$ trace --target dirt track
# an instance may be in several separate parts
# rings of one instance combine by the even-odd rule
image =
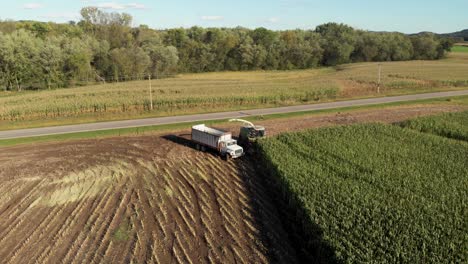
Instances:
[[[0,154],[0,258],[6,263],[26,263],[32,261],[39,263],[114,263],[118,262],[155,263],[198,263],[202,262],[223,263],[295,263],[295,254],[280,223],[279,216],[271,200],[271,194],[263,186],[263,180],[256,174],[254,164],[247,158],[226,162],[214,154],[198,152],[190,147],[183,131],[170,136],[152,135],[137,137],[121,137],[97,140],[84,140],[61,143],[52,143],[2,148]],[[437,106],[412,106],[369,111],[363,111],[344,114],[333,114],[259,122],[267,127],[270,135],[289,130],[328,125],[372,121],[394,122],[417,116],[463,109],[459,107]],[[238,130],[234,124],[227,129]]]

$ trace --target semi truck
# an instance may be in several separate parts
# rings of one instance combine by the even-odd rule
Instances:
[[[192,140],[196,145],[197,150],[205,151],[209,148],[215,150],[220,153],[222,157],[227,159],[232,158],[238,158],[244,155],[243,148],[238,145],[236,140],[232,139],[232,133],[226,131],[208,127],[204,124],[200,124],[192,127],[191,136]]]

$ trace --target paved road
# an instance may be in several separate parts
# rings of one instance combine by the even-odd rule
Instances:
[[[209,120],[215,120],[235,118],[240,118],[253,116],[308,111],[338,108],[356,106],[362,106],[398,102],[448,97],[464,95],[468,95],[468,90],[459,91],[432,93],[386,97],[344,101],[325,103],[274,108],[258,109],[238,111],[180,116],[154,118],[119,121],[104,122],[74,125],[16,130],[4,131],[0,131],[0,139],[8,139],[72,133],[103,130],[160,125]]]

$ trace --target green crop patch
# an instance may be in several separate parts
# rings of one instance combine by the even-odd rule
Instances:
[[[463,112],[455,113],[448,113],[436,116],[423,117],[402,122],[400,125],[403,127],[413,129],[421,132],[434,134],[445,137],[466,141],[468,141],[468,111]]]
[[[265,170],[277,189],[284,212],[288,212],[285,218],[302,258],[307,262],[388,263],[465,263],[467,239],[466,212],[466,187],[468,183],[468,144],[395,126],[378,124],[366,124],[341,127],[325,128],[298,133],[285,134],[259,141],[258,148],[263,157]]]
[[[451,51],[454,52],[459,52],[468,53],[468,46],[455,46],[453,47],[452,47]]]

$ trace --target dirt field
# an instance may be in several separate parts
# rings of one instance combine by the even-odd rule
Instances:
[[[0,259],[5,263],[115,263],[120,262],[131,263],[296,263],[296,255],[280,222],[279,214],[271,199],[272,194],[264,187],[263,180],[255,171],[255,165],[247,158],[226,162],[214,154],[198,152],[189,146],[188,135],[183,131],[168,135],[152,135],[137,137],[120,137],[96,140],[87,140],[19,146],[0,149]],[[461,106],[413,106],[376,110],[361,111],[344,114],[328,114],[258,122],[266,126],[270,135],[285,131],[328,125],[372,121],[395,122],[412,117],[443,112],[462,110]],[[234,124],[227,129],[238,130],[238,126]]]
[[[172,142],[173,138],[145,137],[141,138],[110,139],[99,141],[86,141],[43,145],[32,148],[14,148],[0,154],[0,191],[4,198],[0,200],[0,258],[10,263],[25,263],[32,259],[40,263],[62,262],[101,263],[131,262],[138,263],[197,263],[209,261],[215,263],[267,263],[274,260],[282,262],[294,262],[294,255],[281,228],[275,209],[251,166],[248,162],[224,162],[215,155],[198,152],[181,144]]]

